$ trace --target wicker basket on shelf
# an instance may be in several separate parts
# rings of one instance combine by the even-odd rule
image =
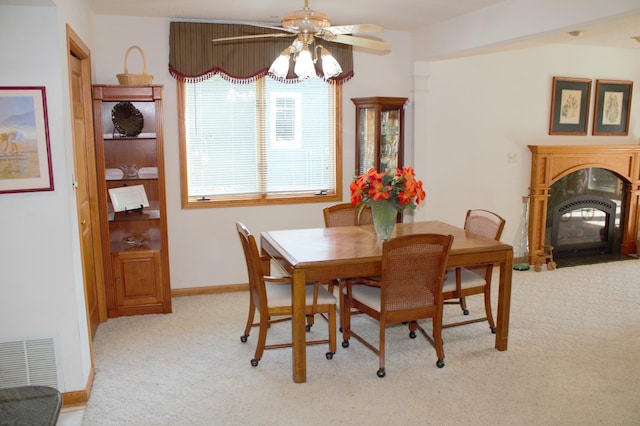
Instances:
[[[147,74],[147,70],[146,59],[145,55],[142,49],[138,45],[133,45],[127,49],[124,60],[124,74],[116,74],[120,85],[138,86],[143,85],[150,85],[153,79],[153,75]],[[143,70],[142,74],[129,74],[127,64],[129,52],[133,49],[137,49],[140,53],[142,58],[143,66]]]

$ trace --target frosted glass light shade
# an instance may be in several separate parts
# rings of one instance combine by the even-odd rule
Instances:
[[[321,53],[322,67],[325,79],[327,79],[338,76],[343,71],[340,65],[337,61],[325,47],[321,48]]]
[[[289,66],[289,55],[284,53],[278,56],[269,69],[269,73],[271,73],[278,77],[283,79],[287,77]]]
[[[294,70],[299,79],[305,79],[310,78],[316,75],[315,69],[311,54],[308,49],[303,49],[305,50],[300,51],[295,61],[295,65]]]

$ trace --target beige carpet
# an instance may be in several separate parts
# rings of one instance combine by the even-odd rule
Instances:
[[[640,424],[640,259],[596,265],[514,273],[508,352],[494,350],[494,337],[484,323],[444,330],[446,367],[437,369],[435,351],[421,336],[411,341],[405,326],[389,327],[385,379],[376,377],[377,357],[352,338],[349,349],[339,348],[333,360],[325,359],[326,346],[308,348],[307,384],[292,383],[290,349],[268,350],[257,368],[250,367],[257,331],[243,345],[239,339],[246,321],[247,293],[174,298],[174,314],[125,317],[111,320],[100,326],[94,342],[96,377],[83,425],[314,425],[340,423],[359,425],[635,425]],[[354,319],[354,328],[376,338],[376,325],[361,316]],[[290,338],[289,323],[275,325],[270,332],[270,341]],[[481,312],[481,297],[468,298],[472,315]],[[445,306],[445,319],[461,315],[458,306]],[[318,319],[311,333],[315,335],[326,332],[326,323]]]

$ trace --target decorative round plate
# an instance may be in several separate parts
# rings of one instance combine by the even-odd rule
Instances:
[[[133,137],[140,134],[144,125],[144,119],[142,113],[130,102],[124,101],[116,104],[112,110],[112,119],[116,132],[123,136]]]

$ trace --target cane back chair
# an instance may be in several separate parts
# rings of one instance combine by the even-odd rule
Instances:
[[[371,208],[367,207],[362,208],[359,206],[355,206],[350,203],[342,203],[330,206],[323,209],[323,214],[326,227],[350,226],[363,225],[372,225],[373,223]]]
[[[381,378],[386,375],[385,362],[385,330],[387,324],[408,323],[410,331],[409,336],[415,339],[417,328],[435,348],[437,355],[437,366],[441,369],[444,365],[444,352],[441,332],[443,308],[442,287],[449,253],[453,238],[449,235],[429,234],[415,234],[394,238],[383,243],[382,252],[382,273],[379,281],[370,281],[362,279],[349,280],[346,287],[344,328],[342,346],[348,348],[351,335],[379,356],[377,376]],[[351,309],[355,309],[371,317],[379,322],[379,345],[375,347],[351,329]],[[433,330],[431,337],[419,324],[418,320],[432,318]],[[369,285],[352,285],[361,282]]]
[[[491,285],[493,265],[470,265],[449,270],[443,286],[443,297],[446,304],[459,304],[465,316],[470,314],[466,304],[466,296],[484,293],[485,317],[445,324],[443,328],[458,326],[478,322],[487,321],[492,333],[496,332],[491,305]],[[480,209],[474,209],[467,212],[464,228],[469,234],[480,237],[499,240],[505,224],[505,220],[495,213]]]
[[[271,324],[291,320],[292,310],[291,288],[292,280],[290,276],[276,277],[265,275],[263,263],[270,262],[269,256],[260,256],[255,238],[243,223],[237,222],[236,227],[242,244],[248,272],[249,280],[250,299],[249,314],[244,333],[241,337],[241,342],[246,343],[252,327],[259,326],[259,334],[254,358],[250,361],[252,366],[257,366],[265,349],[272,349],[288,347],[292,346],[292,342],[266,345],[267,331]],[[336,351],[336,298],[323,287],[316,283],[308,283],[306,287],[306,316],[313,315],[320,313],[328,314],[329,339],[308,341],[307,345],[320,344],[329,344],[329,350],[326,354],[326,359],[332,359]],[[260,313],[258,323],[253,323],[256,310]]]
[[[323,212],[325,227],[357,226],[364,225],[373,225],[373,220],[371,208],[367,206],[362,207],[354,205],[350,203],[340,203],[324,208]],[[334,280],[329,281],[327,288],[333,295],[336,285],[339,289],[338,293],[340,312],[340,331],[342,331],[342,324],[344,316],[341,311],[344,307],[344,292],[345,282],[342,280]]]

